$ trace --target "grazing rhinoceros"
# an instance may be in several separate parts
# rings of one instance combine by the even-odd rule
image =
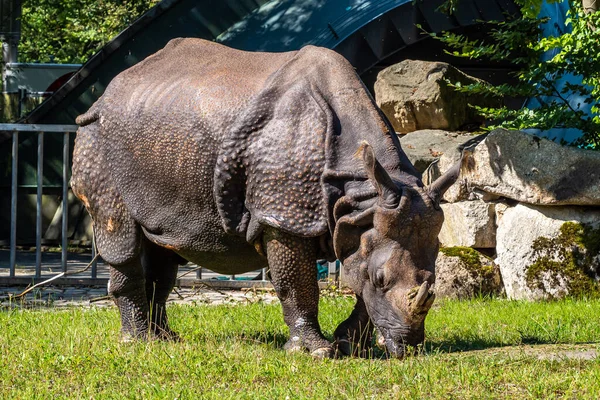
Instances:
[[[398,139],[351,66],[343,57],[327,49],[308,46],[298,51],[283,53],[255,53],[239,51],[200,39],[175,39],[160,51],[118,75],[90,110],[76,119],[79,127],[74,154],[72,187],[93,218],[98,251],[110,267],[110,291],[120,311],[123,338],[177,338],[168,325],[164,304],[174,285],[178,265],[187,260],[223,274],[238,274],[268,266],[291,335],[286,350],[308,349],[315,356],[334,356],[334,346],[322,335],[317,318],[319,293],[315,263],[317,258],[340,259],[357,300],[354,311],[334,332],[338,351],[353,355],[371,345],[373,326],[381,333],[381,341],[393,355],[402,356],[407,345],[416,345],[424,341],[424,319],[435,297],[429,287],[434,281],[434,266],[443,216],[438,204],[441,195],[457,178],[457,168],[427,189],[401,149]]]

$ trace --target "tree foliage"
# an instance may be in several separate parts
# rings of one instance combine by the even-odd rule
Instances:
[[[35,62],[82,63],[129,25],[143,13],[160,1],[158,0],[22,0],[22,19],[21,23],[22,33],[19,45],[19,62]]]
[[[491,120],[490,129],[501,127],[509,129],[533,129],[548,130],[554,128],[573,128],[581,130],[584,135],[573,144],[588,148],[600,149],[600,29],[600,12],[584,12],[580,0],[570,0],[566,25],[560,34],[547,36],[542,35],[544,25],[550,23],[549,19],[538,17],[542,0],[516,0],[521,6],[522,16],[504,21],[488,23],[490,33],[488,38],[472,40],[465,36],[447,32],[439,37],[448,47],[448,52],[454,56],[482,60],[501,61],[510,60],[517,68],[515,75],[518,83],[495,85],[477,84],[466,86],[451,83],[458,91],[482,94],[501,98],[520,97],[535,99],[539,102],[539,107],[514,110],[506,107],[494,108],[475,107],[480,114]],[[568,75],[577,77],[559,87],[560,80]],[[450,12],[459,0],[451,0],[445,5]],[[584,105],[591,105],[591,113],[586,111]]]
[[[544,0],[517,0],[515,1],[520,7],[520,11],[522,15],[526,18],[531,19],[535,19],[540,13]],[[442,5],[441,10],[447,13],[453,13],[456,9],[459,3],[465,0],[448,0]],[[549,3],[557,3],[563,0],[545,0]]]

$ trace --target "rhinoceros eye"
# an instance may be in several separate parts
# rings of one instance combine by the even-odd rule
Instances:
[[[374,277],[373,282],[374,285],[379,288],[383,288],[385,285],[385,273],[383,268],[378,268],[375,273]]]

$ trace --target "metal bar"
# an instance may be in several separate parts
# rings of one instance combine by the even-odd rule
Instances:
[[[267,281],[267,271],[266,273],[267,268],[262,268],[261,271],[261,281]]]
[[[198,280],[202,279],[202,267],[199,267],[196,271],[196,277]]]
[[[12,166],[11,175],[12,173],[11,182],[11,216],[10,239],[10,252],[9,277],[15,277],[16,255],[16,239],[17,217],[17,190],[18,184],[17,180],[18,176],[18,147],[19,135],[17,131],[14,131],[12,137]]]
[[[42,204],[43,182],[43,154],[44,132],[38,132],[38,144],[37,155],[38,159],[37,170],[37,197],[36,206],[37,204],[36,213],[36,260],[35,277],[38,278],[41,276],[41,257],[42,221]]]
[[[63,142],[63,168],[62,175],[63,173],[62,208],[62,228],[61,232],[62,236],[62,252],[61,263],[63,272],[67,272],[68,240],[68,188],[69,180],[68,182],[69,166],[69,132],[65,132]]]
[[[328,278],[335,282],[339,281],[339,274],[338,261],[334,261],[332,262],[328,262]]]
[[[59,278],[52,281],[52,284],[59,286],[64,285],[75,286],[79,285],[84,286],[107,286],[108,278],[99,278],[95,279],[87,278],[79,278],[75,276],[71,277]],[[2,276],[0,276],[0,285],[13,287],[18,286],[26,286],[38,283],[49,278],[47,276],[37,278],[33,278],[30,276],[19,276],[11,278]],[[41,289],[43,290],[43,285]]]
[[[65,125],[43,124],[0,124],[0,131],[4,131],[35,132],[57,132],[61,133],[68,132],[76,132],[78,128],[78,125]]]
[[[181,279],[176,281],[175,286],[178,287],[196,288],[201,285],[216,289],[231,289],[254,288],[260,288],[273,289],[272,283],[268,282],[246,280],[238,280],[234,281],[226,280],[215,280],[207,279],[203,280],[191,279]],[[108,282],[108,278],[80,278],[73,276],[74,277],[59,278],[51,282],[56,285],[83,286],[106,286]],[[21,286],[25,286],[42,281],[48,277],[41,278],[23,277],[22,276],[11,278],[0,276],[0,285]],[[328,282],[319,282],[319,286],[322,290],[327,287]]]
[[[96,259],[96,246],[95,233],[93,230],[92,243],[92,259]],[[91,275],[92,279],[96,279],[97,277],[97,261],[92,262]]]
[[[37,97],[48,96],[54,93],[55,92],[40,91],[34,92],[36,91],[27,91],[26,94],[27,97]]]

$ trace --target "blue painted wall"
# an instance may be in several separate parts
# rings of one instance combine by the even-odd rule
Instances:
[[[543,31],[546,36],[557,36],[570,31],[569,26],[565,25],[565,22],[569,8],[568,0],[551,4],[544,2],[540,15],[540,17],[549,17],[550,21],[543,26]],[[570,143],[582,135],[582,131],[575,129],[556,128],[546,131],[542,131],[533,129],[527,130],[527,132],[559,141],[563,140]],[[582,97],[572,93],[568,98],[570,106],[576,109],[579,108],[591,115],[591,104],[585,104]],[[556,84],[559,91],[568,83],[577,84],[581,83],[581,77],[568,74],[557,80]],[[540,106],[540,102],[536,99],[529,99],[524,103],[524,107],[533,109]],[[554,57],[558,53],[558,49],[547,52],[544,56],[544,60],[548,60]],[[550,102],[554,100],[553,98],[543,97],[542,102]]]

